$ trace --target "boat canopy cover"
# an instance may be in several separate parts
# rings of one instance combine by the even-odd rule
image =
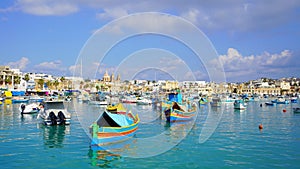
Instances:
[[[105,111],[103,113],[97,122],[97,123],[99,126],[100,127],[122,127],[130,125],[133,123],[133,120],[129,118],[126,114],[118,114],[112,113]]]
[[[168,96],[169,101],[177,102],[182,103],[182,97],[181,93],[169,93]]]
[[[126,112],[126,108],[122,105],[124,104],[119,103],[115,105],[109,105],[107,108],[107,110],[111,112],[111,111],[116,112]]]

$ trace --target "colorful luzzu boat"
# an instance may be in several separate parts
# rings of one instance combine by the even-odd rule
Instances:
[[[209,103],[207,99],[208,98],[201,97],[199,101],[199,105],[207,105]]]
[[[166,102],[162,102],[162,110],[167,120],[165,121],[174,123],[172,122],[188,121],[192,119],[196,114],[197,110],[197,108],[195,104],[191,104],[190,101],[183,103],[182,96],[179,90],[177,92],[173,93],[168,93],[168,101]]]
[[[177,102],[173,102],[171,107],[168,109],[167,109],[164,111],[166,119],[167,122],[171,122],[171,123],[175,122],[179,122],[192,120],[192,119],[196,114],[197,109],[196,105],[187,105],[188,108],[185,110],[181,104],[180,106]]]
[[[126,110],[121,103],[116,106],[118,110],[114,111],[105,110],[102,114],[90,127],[90,129],[92,137],[92,141],[91,145],[94,146],[99,146],[111,144],[116,143],[127,140],[133,136],[138,128],[138,124],[140,120],[137,114],[135,117],[131,112],[126,112]]]

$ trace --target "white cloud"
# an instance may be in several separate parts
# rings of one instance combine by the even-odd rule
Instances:
[[[67,68],[63,66],[62,62],[60,60],[56,60],[56,61],[43,62],[38,64],[34,66],[32,70],[35,72],[39,72],[52,74],[57,75],[65,75],[67,70]]]
[[[22,57],[21,59],[15,62],[10,62],[6,64],[8,65],[12,68],[21,69],[19,70],[24,70],[28,64],[29,63],[29,59],[25,57]]]
[[[163,1],[154,0],[150,1],[126,1],[122,0],[110,1],[88,0],[71,0],[73,1],[61,0],[57,1],[51,0],[17,0],[15,4],[10,7],[0,9],[0,12],[9,12],[18,10],[35,15],[65,15],[77,12],[82,8],[92,8],[99,11],[95,16],[101,19],[113,19],[121,17],[125,15],[140,12],[163,12],[172,11],[176,14],[185,18],[196,24],[202,29],[217,29],[233,31],[237,31],[258,30],[271,28],[275,26],[279,26],[288,22],[298,22],[295,13],[300,6],[300,1],[296,0],[290,0],[287,2],[280,0],[274,0],[270,3],[269,1],[255,1],[233,0],[225,1],[213,0],[209,1],[203,0],[185,2],[181,0]]]
[[[272,54],[265,52],[260,55],[256,55],[244,56],[235,49],[230,47],[225,55],[220,55],[218,59],[223,65],[226,77],[230,79],[238,79],[242,77],[246,79],[255,79],[255,78],[267,75],[270,76],[276,76],[280,75],[282,76],[287,73],[285,69],[288,68],[293,58],[292,56],[292,52],[288,50],[285,50],[279,53]],[[218,60],[213,60],[214,63]]]
[[[101,20],[108,20],[123,17],[121,16],[125,16],[129,14],[128,13],[126,9],[118,7],[111,9],[104,9],[104,12],[96,14],[96,17],[100,19]]]
[[[16,6],[23,12],[35,15],[66,15],[77,12],[79,9],[78,4],[73,2],[73,3],[69,1],[63,0],[58,1],[40,0],[18,0]]]

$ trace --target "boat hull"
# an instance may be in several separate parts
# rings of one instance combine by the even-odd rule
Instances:
[[[33,103],[34,104],[24,105],[26,104],[21,104],[19,108],[19,110],[21,113],[22,114],[31,114],[38,113],[40,110],[39,106]]]
[[[14,100],[13,98],[12,103],[28,103],[29,101],[29,99],[28,99]]]
[[[193,119],[196,114],[196,110],[187,112],[184,112],[179,110],[173,109],[175,110],[168,109],[164,111],[166,112],[165,113],[166,121],[172,123],[177,122],[188,121]]]
[[[293,112],[296,113],[300,113],[300,108],[293,108]]]
[[[266,102],[265,105],[270,106],[274,106],[276,104],[271,102]]]
[[[234,109],[242,110],[246,109],[246,105],[245,105],[244,101],[240,100],[236,100],[234,103]]]
[[[104,112],[105,116],[102,114],[100,118],[95,122],[91,125],[90,130],[92,136],[92,140],[91,145],[94,146],[100,146],[112,144],[124,141],[133,137],[138,128],[139,118],[137,114],[134,118],[131,113],[123,113],[123,111],[120,115],[119,112],[113,113],[116,117],[116,115],[129,120],[130,122],[132,119],[132,124],[124,125],[125,126],[111,127],[107,127],[109,126],[113,126],[117,123],[112,118],[107,116],[108,112]],[[100,119],[105,119],[105,123],[108,123],[104,125],[104,123],[100,124],[98,123],[102,120]],[[100,126],[98,125],[103,125],[105,126]]]

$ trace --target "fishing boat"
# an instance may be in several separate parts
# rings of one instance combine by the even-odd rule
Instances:
[[[296,113],[300,113],[300,107],[296,107],[298,108],[293,108],[293,112]]]
[[[108,103],[105,97],[101,95],[100,96],[97,92],[97,94],[93,94],[91,98],[90,99],[89,104],[94,105],[104,105],[104,106],[108,105]]]
[[[12,99],[12,103],[25,103],[29,102],[29,99],[27,98],[15,97],[13,98]]]
[[[108,102],[105,100],[91,100],[90,99],[89,104],[94,105],[104,105],[102,106],[107,105],[108,105]]]
[[[237,109],[242,110],[246,109],[246,105],[244,101],[242,100],[235,100],[234,103],[234,109]]]
[[[151,105],[152,104],[152,100],[141,97],[140,97],[136,100],[136,104],[139,105]]]
[[[137,100],[136,96],[132,95],[128,96],[126,96],[120,100],[124,103],[136,103],[137,101]]]
[[[24,105],[26,104],[21,104],[19,108],[19,110],[21,113],[22,114],[31,114],[38,113],[40,111],[40,107],[39,105],[35,103],[30,103],[32,104]]]
[[[84,103],[88,103],[90,99],[89,96],[89,94],[87,92],[83,91],[84,92],[77,97],[78,101]]]
[[[298,103],[298,98],[296,97],[292,97],[291,99],[291,103]]]
[[[64,104],[63,100],[56,100],[52,101],[48,101],[44,102],[44,106],[40,111],[38,117],[41,118],[46,125],[57,125],[66,124],[66,125],[70,124],[71,116],[71,115],[67,110],[64,105]]]
[[[192,120],[192,119],[196,114],[197,108],[195,104],[189,104],[188,103],[187,108],[184,108],[181,104],[180,106],[177,102],[173,102],[171,107],[164,110],[165,115],[167,123],[168,122],[176,122],[187,121]]]
[[[34,96],[30,96],[29,99],[30,102],[43,102],[44,100],[45,99],[37,95],[32,95]]]
[[[207,98],[201,97],[199,101],[200,106],[201,105],[205,105],[209,103],[208,102]]]
[[[66,96],[68,97],[65,97],[65,101],[67,102],[71,102],[72,98],[70,96]]]
[[[214,107],[220,107],[222,103],[221,104],[221,99],[218,97],[213,97],[211,102],[210,103],[211,106]]]
[[[280,96],[276,99],[271,101],[272,103],[281,104],[289,104],[289,101],[284,98],[281,96]]]
[[[228,103],[231,103],[235,101],[236,100],[237,100],[235,96],[229,95],[225,95],[227,96],[222,97],[221,101],[222,99],[222,102]]]
[[[266,102],[265,105],[269,106],[273,106],[277,103],[270,102]]]
[[[96,145],[98,146],[110,144],[119,142],[124,141],[132,137],[135,133],[138,128],[138,124],[140,120],[137,114],[135,116],[129,111],[128,113],[121,103],[120,103],[116,105],[109,106],[90,127],[90,131],[92,136],[92,145]],[[108,111],[109,109],[114,111]]]

